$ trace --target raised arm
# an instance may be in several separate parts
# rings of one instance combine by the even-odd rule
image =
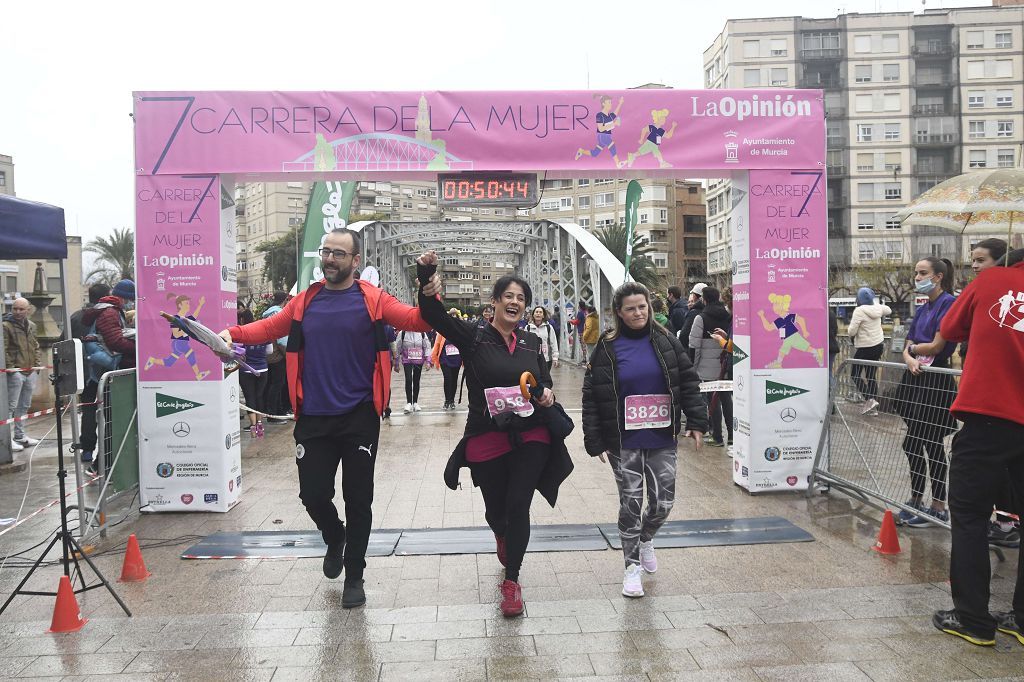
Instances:
[[[224,338],[226,333],[231,341],[252,345],[266,343],[288,335],[290,331],[295,307],[302,304],[305,298],[304,293],[292,298],[280,312],[269,317],[241,326],[236,325],[230,327],[220,334]]]
[[[430,326],[452,343],[465,355],[475,337],[476,324],[455,319],[447,314],[440,299],[439,295],[428,295],[423,291],[426,284],[422,284],[418,294],[419,309],[422,317]],[[429,251],[417,260],[417,277],[421,283],[427,283],[436,273],[436,253]]]

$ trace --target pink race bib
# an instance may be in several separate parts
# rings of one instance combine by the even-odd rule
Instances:
[[[449,356],[460,355],[459,349],[455,346],[451,344],[445,345],[445,353]]]
[[[625,398],[625,407],[624,422],[625,430],[655,429],[672,426],[671,413],[671,397],[666,394],[646,394],[644,395],[630,395]]]
[[[523,417],[528,417],[534,413],[533,403],[523,397],[519,385],[511,387],[501,387],[485,388],[484,393],[490,415],[494,417],[500,414],[511,412]]]
[[[421,360],[423,357],[423,353],[422,348],[415,347],[417,348],[409,348],[407,351],[407,355],[409,359],[414,360]]]

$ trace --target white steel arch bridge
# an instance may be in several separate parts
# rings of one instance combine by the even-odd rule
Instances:
[[[434,249],[442,260],[447,256],[473,254],[500,255],[513,264],[517,274],[527,280],[533,289],[535,302],[551,308],[557,304],[564,312],[567,304],[574,308],[580,300],[591,302],[597,310],[603,328],[606,309],[610,309],[612,291],[625,281],[624,265],[592,234],[574,223],[562,223],[545,220],[525,221],[461,221],[401,222],[367,221],[352,223],[347,227],[363,234],[363,266],[375,266],[381,274],[381,286],[402,300],[413,302],[411,270],[414,259],[427,249]]]

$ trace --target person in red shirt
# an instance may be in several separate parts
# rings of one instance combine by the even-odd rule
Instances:
[[[1010,253],[1006,267],[994,267],[983,271],[968,285],[941,322],[941,337],[950,342],[970,341],[971,358],[964,366],[957,396],[950,409],[954,416],[965,424],[953,439],[949,494],[952,530],[950,578],[954,609],[937,611],[932,618],[936,628],[980,646],[994,646],[995,629],[1011,635],[1024,645],[1024,551],[1018,559],[1018,573],[1012,611],[989,614],[991,570],[988,555],[988,523],[1002,480],[1008,476],[1017,494],[1024,489],[1024,393],[1019,382],[1024,374],[1024,261],[1024,249]]]

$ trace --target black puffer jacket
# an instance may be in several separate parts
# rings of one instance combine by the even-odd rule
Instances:
[[[589,455],[596,456],[607,450],[617,454],[620,450],[620,435],[624,427],[624,420],[620,408],[620,400],[614,347],[606,334],[598,341],[585,375],[583,389],[583,412],[584,446]],[[687,415],[685,429],[707,433],[709,425],[707,409],[699,390],[699,379],[685,350],[679,340],[659,327],[654,327],[650,338],[656,354],[664,372],[672,395],[673,432],[676,436],[681,430],[681,411]]]

